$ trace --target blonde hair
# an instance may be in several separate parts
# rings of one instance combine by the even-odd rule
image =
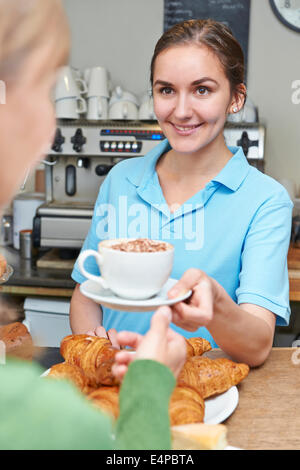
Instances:
[[[11,80],[15,81],[18,77],[18,73],[23,64],[33,50],[48,40],[52,36],[55,40],[56,45],[55,54],[57,57],[57,67],[66,63],[68,58],[70,45],[69,29],[68,24],[64,10],[60,0],[0,0],[0,79],[5,80],[8,84]]]

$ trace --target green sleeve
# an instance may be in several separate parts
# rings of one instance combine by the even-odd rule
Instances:
[[[84,450],[105,449],[110,450],[114,448],[114,442],[112,436],[112,424],[108,416],[93,408],[84,396],[70,383],[66,381],[58,381],[48,378],[41,378],[40,375],[43,371],[35,364],[30,364],[11,360],[5,365],[0,365],[0,449],[13,450]]]
[[[138,360],[131,363],[122,385],[120,393],[120,415],[117,425],[116,431],[117,447],[121,449],[139,450],[140,449],[167,450],[171,449],[171,441],[169,415],[169,403],[170,397],[175,385],[175,378],[171,371],[165,366],[157,362],[150,360]]]

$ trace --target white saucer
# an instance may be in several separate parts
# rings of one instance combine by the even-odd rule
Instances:
[[[167,293],[178,281],[175,279],[169,278],[159,293],[155,296],[149,299],[143,300],[133,300],[121,298],[114,294],[111,290],[102,288],[99,284],[94,282],[95,281],[87,280],[80,285],[80,290],[82,294],[100,304],[112,309],[117,310],[135,312],[143,312],[152,311],[163,305],[171,305],[185,300],[191,295],[192,291],[190,290],[177,297],[176,299],[168,299]]]

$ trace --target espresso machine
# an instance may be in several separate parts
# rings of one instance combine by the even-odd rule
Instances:
[[[90,121],[82,119],[74,121],[61,120],[57,122],[57,128],[54,143],[45,163],[46,202],[37,209],[33,225],[33,242],[35,247],[46,248],[57,248],[67,250],[80,249],[88,232],[96,199],[101,185],[111,168],[123,159],[144,155],[165,138],[159,126],[156,121]],[[258,123],[228,123],[225,128],[224,135],[227,146],[242,146],[248,161],[263,172],[265,130],[263,126]]]
[[[46,202],[38,208],[33,225],[33,242],[35,247],[46,248],[77,249],[81,247],[88,232],[93,212],[94,205],[101,185],[111,168],[117,163],[124,159],[144,155],[165,137],[156,122],[114,121],[92,121],[82,120],[70,121],[62,120],[57,122],[57,128],[54,143],[45,163]]]

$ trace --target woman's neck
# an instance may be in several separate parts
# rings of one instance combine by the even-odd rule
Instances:
[[[176,152],[176,150],[172,149],[161,157],[156,168],[162,170],[166,173],[173,179],[178,181],[178,182],[184,178],[186,184],[187,178],[192,181],[196,179],[203,181],[204,185],[218,174],[232,157],[232,154],[225,144],[223,134],[220,139],[215,139],[212,143],[197,152],[190,154],[184,154]]]

